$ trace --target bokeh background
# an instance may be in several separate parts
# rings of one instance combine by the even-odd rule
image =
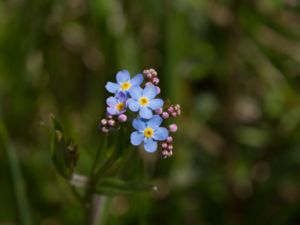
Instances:
[[[136,151],[144,161],[143,176],[159,187],[156,193],[111,197],[107,207],[106,224],[116,225],[120,224],[253,225],[295,225],[300,224],[300,14],[300,2],[296,0],[130,0],[126,1],[116,0],[5,0],[0,2],[0,119],[2,134],[8,133],[0,152],[0,224],[42,225],[83,224],[83,210],[62,178],[57,174],[50,158],[50,129],[49,115],[53,113],[61,121],[68,133],[76,139],[80,150],[79,168],[84,172],[91,162],[95,146],[101,138],[97,125],[105,110],[105,81],[113,80],[117,70],[128,69],[132,75],[151,67],[156,68],[161,78],[162,95],[182,105],[183,116],[176,121],[180,127],[176,140],[174,156],[167,160],[160,159],[159,155],[145,156],[140,149]]]

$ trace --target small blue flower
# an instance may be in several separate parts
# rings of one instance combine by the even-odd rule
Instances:
[[[122,92],[118,92],[120,93],[117,93],[116,97],[111,97],[107,98],[106,102],[108,106],[107,108],[107,112],[111,115],[118,115],[122,114],[127,110],[126,105],[127,96],[126,93]]]
[[[156,110],[162,107],[164,103],[163,100],[159,99],[155,99],[155,98],[158,93],[157,87],[153,85],[146,85],[146,86],[143,90],[140,86],[136,86],[130,89],[129,93],[131,97],[127,102],[128,107],[134,112],[140,111],[139,112],[140,117],[146,119],[150,119],[153,115],[152,110]]]
[[[136,146],[142,144],[140,143],[144,142],[144,147],[147,152],[155,152],[157,149],[157,141],[162,141],[166,140],[169,134],[168,130],[165,128],[160,126],[163,120],[160,116],[156,115],[149,120],[141,119],[134,119],[132,125],[138,131],[134,131],[131,135],[131,143]]]
[[[116,76],[117,83],[109,82],[108,81],[105,87],[109,92],[115,94],[119,92],[120,91],[124,91],[122,92],[128,93],[128,92],[132,87],[141,85],[141,84],[143,81],[143,76],[142,74],[138,74],[131,79],[130,76],[129,72],[126,70],[121,70],[123,71],[119,71]]]

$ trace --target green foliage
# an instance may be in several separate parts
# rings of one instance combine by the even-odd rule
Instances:
[[[140,192],[155,191],[156,187],[152,185],[143,184],[140,182],[126,182],[122,180],[115,178],[103,178],[98,181],[98,182],[95,188],[95,192],[100,194],[109,195],[117,195],[134,194]]]
[[[74,171],[75,166],[76,166],[79,155],[77,148],[77,147],[72,139],[69,140],[65,140],[65,135],[61,125],[60,124],[55,118],[53,115],[51,118],[53,122],[54,126],[53,133],[52,144],[51,148],[52,152],[52,159],[55,166],[59,174],[64,177],[64,178],[69,179]]]
[[[22,176],[24,194],[27,198],[33,224],[84,224],[84,210],[73,194],[74,190],[64,180],[56,175],[58,170],[63,177],[69,178],[76,161],[67,148],[71,143],[58,124],[53,136],[55,149],[53,156],[55,167],[51,161],[49,136],[52,132],[52,123],[48,118],[51,113],[57,115],[64,126],[64,130],[73,137],[80,148],[80,156],[76,165],[76,174],[88,175],[91,170],[107,178],[114,176],[120,178],[113,190],[130,186],[132,181],[155,184],[157,191],[134,195],[110,196],[105,207],[107,224],[176,224],[262,225],[269,224],[286,225],[299,223],[300,117],[299,78],[300,14],[299,1],[289,0],[242,1],[238,0],[181,0],[109,1],[99,0],[33,1],[8,0],[0,2],[0,113],[8,139],[2,138],[0,153],[0,224],[20,224],[19,198],[15,198],[13,176],[7,154],[7,146],[13,146]],[[120,138],[116,132],[110,136],[106,146],[104,137],[97,128],[98,121],[104,113],[107,94],[104,89],[105,82],[112,79],[118,70],[126,68],[133,74],[149,67],[156,68],[161,79],[163,96],[182,105],[183,116],[178,120],[179,132],[175,140],[174,158],[167,160],[160,159],[154,154],[144,154],[141,149],[115,147],[109,145]],[[129,128],[123,131],[124,145],[130,132]],[[79,187],[75,189],[82,197],[85,191]],[[116,160],[120,155],[124,155],[124,160]],[[93,167],[94,158],[99,159]],[[100,151],[95,150],[100,143]]]

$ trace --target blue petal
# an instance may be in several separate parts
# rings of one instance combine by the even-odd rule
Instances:
[[[121,70],[123,71],[119,71],[116,76],[117,82],[120,83],[126,82],[126,81],[130,80],[130,75],[128,71],[126,70]]]
[[[133,99],[129,99],[127,102],[127,104],[130,110],[134,112],[137,112],[140,108],[140,106],[137,101]]]
[[[141,144],[144,139],[144,137],[143,133],[136,131],[132,133],[131,136],[131,144],[136,146]]]
[[[154,129],[158,128],[161,124],[163,120],[160,116],[156,115],[155,115],[147,122],[147,126],[148,126]]]
[[[142,95],[143,90],[142,88],[138,86],[133,86],[135,87],[132,87],[129,91],[130,96],[134,99],[136,100],[139,99]]]
[[[117,99],[114,97],[109,97],[108,99],[107,97],[106,103],[108,106],[113,107],[118,103]]]
[[[118,110],[114,109],[116,108],[111,107],[107,107],[107,112],[111,115],[115,115],[119,114]]]
[[[156,143],[153,139],[149,138],[151,139],[147,139],[145,142],[145,143],[144,147],[147,152],[155,152],[157,149],[157,141]]]
[[[152,99],[150,102],[149,106],[152,110],[156,110],[162,107],[164,103],[164,101],[160,99]]]
[[[165,128],[161,127],[159,128],[156,130],[155,130],[153,138],[156,140],[161,141],[166,140],[169,134],[169,131]]]
[[[149,98],[150,99],[152,99],[158,94],[156,86],[152,85],[148,85],[144,88],[143,92],[143,96],[145,96]]]
[[[147,107],[141,107],[139,114],[142,118],[146,119],[150,119],[153,115],[152,111]]]
[[[116,94],[116,98],[117,97],[119,101],[124,102],[126,101],[128,97],[126,93],[127,92],[121,91],[120,91]]]
[[[146,127],[146,126],[145,122],[140,119],[134,119],[132,124],[133,126],[136,130],[143,131]]]
[[[119,90],[120,86],[118,84],[110,82],[107,82],[106,86],[105,87],[107,90],[108,91],[111,93],[115,93]]]
[[[132,78],[131,81],[131,85],[134,86],[138,86],[142,84],[140,83],[142,83],[144,79],[142,74],[138,74]]]

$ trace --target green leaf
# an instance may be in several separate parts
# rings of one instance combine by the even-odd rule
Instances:
[[[70,178],[72,174],[77,163],[77,162],[79,155],[76,145],[72,139],[68,139],[66,140],[61,124],[56,120],[54,116],[51,117],[51,118],[54,125],[54,129],[53,133],[51,150],[53,162],[59,174],[65,178],[68,179]]]
[[[100,179],[95,188],[94,191],[99,194],[110,195],[117,195],[134,194],[140,192],[154,191],[157,189],[156,186],[141,183],[133,182],[127,182],[120,179],[114,178],[103,178],[101,179]]]

